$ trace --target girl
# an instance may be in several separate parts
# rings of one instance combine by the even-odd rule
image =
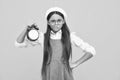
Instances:
[[[43,63],[41,72],[42,76],[42,80],[73,80],[72,70],[82,63],[86,61],[96,54],[95,49],[87,43],[82,40],[82,39],[77,36],[72,32],[71,34],[69,30],[69,29],[66,23],[66,19],[67,15],[66,15],[65,11],[60,8],[56,7],[52,7],[54,8],[50,8],[46,13],[47,27],[46,33],[39,32],[39,36],[38,40],[34,41],[29,41],[26,37],[27,32],[28,28],[27,26],[25,29],[20,35],[15,42],[15,45],[19,47],[27,47],[29,45],[33,45],[31,46],[38,45],[42,45],[44,53],[43,59]],[[74,45],[81,48],[85,54],[79,59],[74,62],[72,62],[72,45]]]

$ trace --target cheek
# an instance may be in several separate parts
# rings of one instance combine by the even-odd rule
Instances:
[[[63,25],[61,25],[60,24],[59,29],[61,29]]]
[[[63,25],[50,25],[51,29],[61,29]]]
[[[49,28],[54,29],[55,26],[51,25],[49,26],[51,27]]]

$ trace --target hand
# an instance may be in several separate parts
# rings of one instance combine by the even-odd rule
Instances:
[[[77,64],[75,63],[70,62],[70,66],[72,70],[73,69],[77,67]]]
[[[39,30],[38,26],[34,23],[35,24],[29,25],[27,27],[27,31],[31,30],[33,28],[37,30]]]
[[[26,28],[27,31],[30,31],[32,27],[28,25]]]
[[[36,24],[32,24],[31,27],[37,30],[39,30],[38,26]]]

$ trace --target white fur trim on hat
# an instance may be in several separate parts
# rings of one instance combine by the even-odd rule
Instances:
[[[54,11],[56,11],[60,12],[65,16],[63,17],[67,18],[67,16],[66,12],[62,9],[58,7],[53,7],[51,8],[46,11],[45,18],[47,18],[48,14]]]

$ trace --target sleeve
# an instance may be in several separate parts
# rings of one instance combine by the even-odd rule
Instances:
[[[83,51],[89,52],[94,55],[96,54],[95,48],[87,43],[88,42],[83,41],[80,37],[76,36],[75,32],[72,32],[70,35],[72,45],[74,45],[81,48]]]
[[[34,41],[31,41],[26,38],[28,37],[25,37],[25,39],[23,43],[18,43],[15,39],[15,46],[21,48],[25,47],[23,48],[28,47],[39,45],[43,46],[43,40],[44,36],[42,32],[41,33],[40,31],[38,40]]]

